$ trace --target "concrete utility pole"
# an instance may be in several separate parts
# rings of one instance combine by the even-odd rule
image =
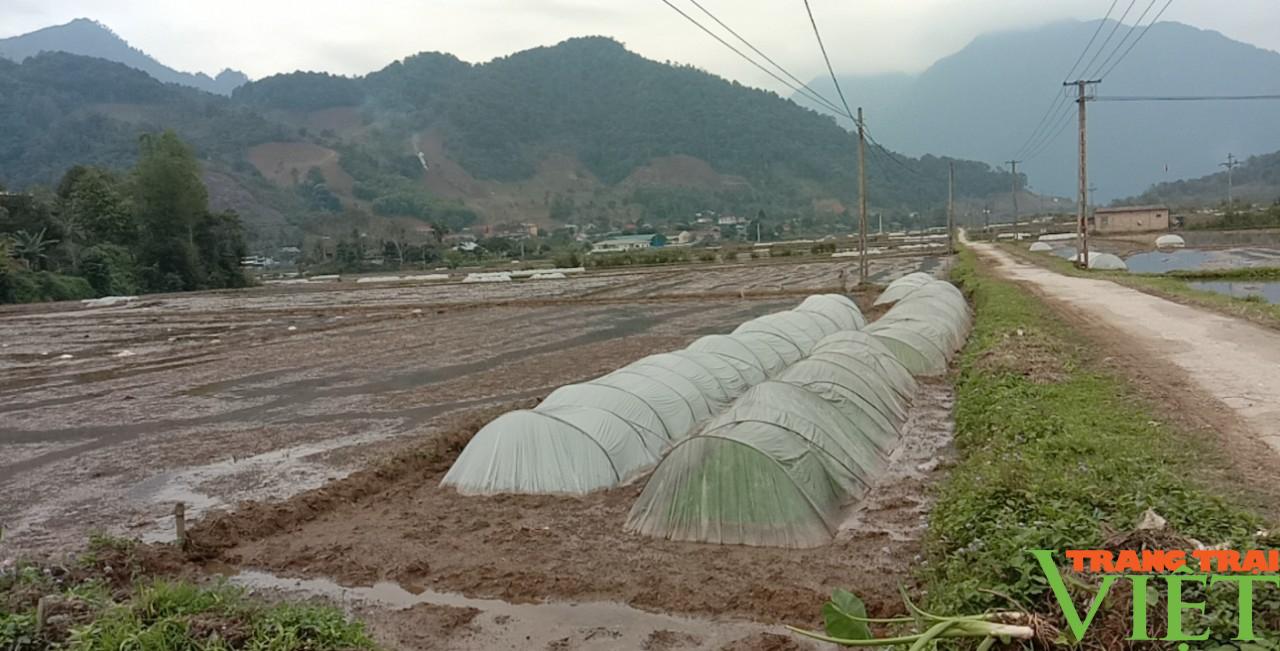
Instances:
[[[860,106],[857,111],[858,143],[859,200],[859,212],[860,216],[859,227],[859,285],[866,284],[868,273],[867,248],[866,244],[867,236],[867,204],[865,154],[865,133],[863,115],[863,111]]]
[[[1084,268],[1088,268],[1088,197],[1087,156],[1087,133],[1086,110],[1087,101],[1093,99],[1089,94],[1088,86],[1099,84],[1102,80],[1079,80],[1072,82],[1064,82],[1064,86],[1075,86],[1077,90],[1077,96],[1079,127],[1079,166],[1078,231],[1077,264]]]
[[[1218,165],[1226,168],[1228,176],[1227,192],[1228,206],[1233,203],[1233,172],[1234,168],[1242,164],[1236,159],[1232,153],[1228,153],[1226,162]]]
[[[1019,215],[1017,199],[1018,185],[1017,165],[1023,161],[1012,160],[1006,162],[1011,165],[1012,185],[1013,226],[1016,240],[1016,235],[1018,227],[1018,219]]]
[[[954,238],[955,234],[954,209],[954,162],[949,162],[948,193],[947,216],[948,248],[948,254],[955,254]]]

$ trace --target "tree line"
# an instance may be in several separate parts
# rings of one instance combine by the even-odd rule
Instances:
[[[200,167],[190,147],[171,131],[143,135],[138,142],[138,163],[124,175],[101,167],[77,165],[66,171],[55,188],[37,188],[28,193],[0,193],[0,303],[82,299],[97,296],[241,287],[249,284],[239,264],[247,252],[243,227],[235,212],[214,212],[209,209],[208,192],[200,176]]]

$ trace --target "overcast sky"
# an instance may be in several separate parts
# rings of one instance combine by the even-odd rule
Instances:
[[[744,83],[786,91],[697,30],[659,0],[315,0],[303,3],[274,0],[219,0],[212,2],[141,0],[0,0],[0,36],[11,36],[84,16],[103,22],[136,47],[179,70],[215,73],[224,67],[238,68],[254,78],[300,69],[360,75],[419,51],[446,51],[476,62],[575,36],[598,34],[612,36],[649,58],[689,63]],[[1104,16],[1111,0],[811,0],[839,73],[916,72],[960,48],[982,32],[1034,26],[1061,19],[1095,19]],[[800,0],[701,0],[703,5],[803,79],[820,74],[822,65]],[[1219,31],[1232,38],[1280,51],[1280,0],[1176,0],[1163,18]],[[1146,0],[1138,0],[1129,22],[1147,6]],[[696,13],[687,0],[672,0]],[[1130,3],[1119,0],[1117,14]]]

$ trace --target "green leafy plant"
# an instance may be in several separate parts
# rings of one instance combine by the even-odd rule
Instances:
[[[993,647],[996,642],[1008,643],[1014,639],[1029,640],[1038,637],[1037,619],[1025,613],[1008,611],[996,611],[980,615],[950,617],[935,615],[917,607],[903,591],[903,600],[912,616],[892,618],[868,618],[863,601],[849,591],[837,589],[823,608],[825,634],[788,626],[789,630],[805,637],[849,647],[909,646],[910,651],[926,650],[935,641],[945,638],[971,638],[981,640],[978,649],[984,651]],[[883,624],[914,628],[909,632],[888,637],[875,638],[870,624]]]

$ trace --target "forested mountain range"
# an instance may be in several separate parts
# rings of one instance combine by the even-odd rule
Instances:
[[[1157,184],[1141,195],[1130,200],[1135,202],[1167,204],[1176,207],[1193,207],[1218,205],[1227,201],[1228,189],[1228,173],[1225,170],[1205,176]],[[1231,195],[1234,201],[1264,205],[1280,202],[1280,152],[1249,157],[1233,170],[1231,177]]]
[[[915,76],[888,75],[842,77],[841,84],[850,101],[866,107],[868,124],[881,142],[910,154],[937,151],[979,160],[1004,161],[1018,154],[1034,188],[1045,194],[1073,195],[1076,182],[1075,113],[1069,105],[1051,116],[1054,138],[1038,151],[1020,150],[1062,88],[1061,82],[1095,32],[1108,53],[1129,34],[1129,24],[1065,21],[1031,29],[986,34]],[[1142,193],[1152,184],[1213,173],[1230,152],[1241,158],[1280,150],[1280,120],[1275,119],[1278,102],[1096,102],[1089,104],[1090,174],[1102,202]],[[1099,96],[1230,95],[1280,93],[1280,53],[1235,41],[1221,34],[1174,22],[1156,23],[1095,90]],[[1094,60],[1092,53],[1080,63],[1090,79],[1111,68],[1106,53]],[[818,78],[812,84],[823,93],[832,88],[829,80]]]
[[[420,53],[360,78],[301,72],[273,76],[238,87],[229,98],[159,81],[122,64],[63,53],[42,53],[18,63],[0,60],[0,182],[16,189],[52,184],[73,164],[90,164],[120,170],[135,163],[137,134],[173,128],[203,162],[213,210],[237,209],[255,237],[285,240],[298,229],[339,228],[361,216],[440,225],[453,230],[477,223],[595,223],[606,228],[645,222],[660,225],[687,222],[696,211],[710,210],[773,218],[849,222],[845,207],[856,205],[855,142],[836,122],[771,93],[730,82],[693,68],[648,61],[608,38],[590,37],[521,52],[477,65],[440,53]],[[873,152],[868,195],[872,210],[885,213],[887,224],[913,213],[940,220],[946,195],[947,159],[932,156],[892,161],[886,152]],[[958,193],[966,198],[1007,192],[1010,175],[980,162],[956,160]]]
[[[142,71],[163,82],[179,84],[218,94],[229,95],[233,89],[247,82],[249,78],[240,71],[225,69],[214,77],[201,73],[188,73],[172,69],[132,46],[101,23],[84,18],[79,18],[62,25],[52,26],[26,34],[0,39],[0,58],[21,61],[42,52],[64,52],[114,61]]]

